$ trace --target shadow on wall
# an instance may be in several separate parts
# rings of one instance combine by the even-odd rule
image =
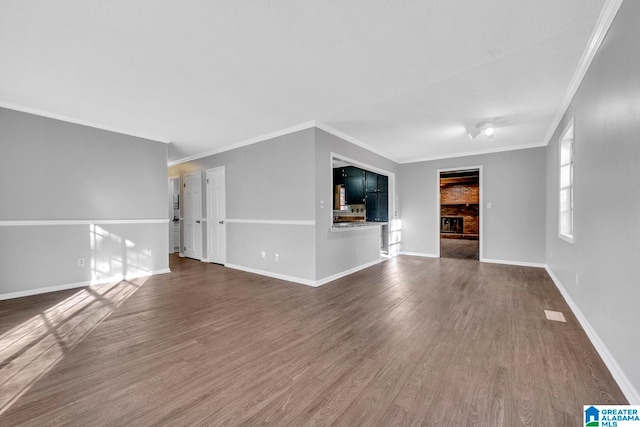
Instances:
[[[31,386],[48,372],[87,335],[145,283],[148,277],[131,280],[112,279],[121,276],[125,278],[151,275],[151,250],[136,250],[136,244],[128,239],[124,239],[100,226],[91,223],[89,230],[91,256],[90,263],[92,284],[44,311],[0,335],[0,415],[10,408]],[[113,280],[109,283],[103,283],[109,278]]]

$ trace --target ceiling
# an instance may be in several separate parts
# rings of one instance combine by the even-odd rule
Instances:
[[[593,32],[606,0],[496,0],[476,1],[286,0],[282,1],[194,0],[175,2],[165,0],[107,1],[66,0],[62,2],[7,0],[0,2],[0,105],[170,143],[169,162],[231,146],[310,121],[320,121],[396,161],[405,162],[544,145]],[[469,140],[467,133],[477,122],[494,121],[496,136]]]

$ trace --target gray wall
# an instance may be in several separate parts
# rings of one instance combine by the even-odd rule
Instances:
[[[617,362],[637,392],[640,388],[640,336],[637,329],[640,324],[640,287],[636,268],[640,254],[640,140],[640,54],[638,42],[640,38],[640,2],[625,0],[570,106],[547,148],[547,263]],[[575,234],[574,245],[558,238],[559,137],[572,117],[575,119],[574,207]]]
[[[307,129],[301,131],[174,166],[169,168],[168,176],[179,175],[198,170],[202,171],[203,217],[206,217],[205,188],[206,169],[225,165],[226,181],[226,217],[231,219],[315,221],[314,198],[314,129]],[[313,225],[227,223],[227,263],[258,270],[315,281],[315,245]],[[203,249],[206,255],[206,223],[203,227]],[[261,251],[267,252],[267,259],[261,259]],[[281,259],[276,262],[274,256],[277,252]]]
[[[316,249],[317,253],[316,276],[319,280],[379,259],[380,255],[379,245],[380,233],[379,227],[352,231],[331,232],[333,198],[331,156],[332,152],[368,165],[397,174],[398,167],[396,163],[357,146],[320,129],[315,129],[315,188],[316,198],[315,202],[316,222]],[[324,201],[324,208],[320,208],[320,201]],[[393,213],[390,206],[390,220]]]
[[[481,219],[483,223],[483,255],[485,259],[527,263],[543,264],[545,259],[545,148],[536,148],[482,155],[405,164],[400,166],[400,177],[399,198],[402,215],[402,251],[433,255],[437,254],[439,242],[439,213],[437,207],[439,193],[437,169],[462,168],[472,166],[483,166],[483,205],[481,209]],[[487,210],[487,202],[492,202],[492,208]]]
[[[167,219],[166,144],[151,141],[0,108],[0,139],[2,146],[0,161],[0,221],[15,220],[158,220]],[[136,274],[168,269],[167,224],[111,224],[90,230],[88,225],[0,226],[0,294],[33,291],[37,289],[107,278],[121,274]],[[86,267],[79,268],[76,261],[80,257],[86,258]],[[98,232],[103,234],[97,244],[95,238]]]
[[[314,282],[379,259],[379,228],[353,231],[331,232],[332,214],[332,182],[331,151],[369,165],[393,172],[398,169],[395,163],[321,130],[312,128],[171,167],[168,172],[169,177],[199,170],[203,171],[203,217],[206,217],[205,182],[206,169],[225,165],[226,175],[226,207],[228,219],[257,220],[311,221],[316,223],[308,225],[245,223],[227,222],[227,263],[242,267]],[[206,246],[206,223],[203,227],[203,251]],[[275,262],[274,253],[280,254],[280,261]],[[261,258],[262,250],[268,253],[266,259]],[[320,208],[320,201],[324,201],[324,208]]]

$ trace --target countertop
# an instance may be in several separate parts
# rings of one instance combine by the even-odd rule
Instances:
[[[362,221],[358,221],[354,222],[334,222],[332,225],[332,229],[351,229],[365,227],[371,227],[385,225],[389,224],[386,222]]]

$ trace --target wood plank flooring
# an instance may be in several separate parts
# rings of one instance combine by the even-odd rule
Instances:
[[[0,302],[0,426],[110,425],[337,425],[576,426],[582,422],[582,404],[622,404],[627,402],[544,269],[478,263],[470,260],[430,259],[401,256],[317,288],[313,288],[171,256],[171,274],[90,288],[78,289]],[[544,309],[564,312],[567,323],[545,320]]]
[[[442,238],[440,240],[440,254],[442,258],[466,259],[471,260],[479,260],[479,241],[477,240]]]

